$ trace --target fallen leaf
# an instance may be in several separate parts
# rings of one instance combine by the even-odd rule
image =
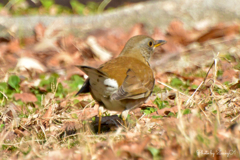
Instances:
[[[226,25],[221,23],[216,26],[212,27],[208,32],[199,37],[196,41],[200,43],[202,43],[208,40],[217,38],[226,37],[224,38],[229,37],[230,37],[234,35],[239,34],[239,32],[240,26],[238,24],[228,25]]]
[[[112,28],[110,29],[102,30],[98,30],[96,31],[92,34],[97,40],[99,44],[100,45],[104,48],[111,52],[113,57],[115,57],[120,53],[128,39],[128,35],[123,29],[119,28]],[[109,43],[110,42],[112,43]]]
[[[65,36],[59,39],[58,43],[59,47],[60,45],[62,49],[63,47],[64,51],[65,51],[71,54],[72,54],[78,51],[77,46],[76,48],[76,44],[79,42],[77,42],[75,37],[73,37],[75,36],[71,34],[66,36]]]
[[[235,90],[239,88],[240,88],[240,80],[238,80],[238,82],[233,85],[230,86],[230,89],[234,89]]]
[[[175,20],[171,22],[168,27],[167,32],[167,39],[168,37],[170,42],[171,41],[178,44],[185,45],[189,44],[192,40],[189,34],[189,33],[190,32],[185,30],[182,22],[177,20]]]
[[[80,155],[83,153],[76,151],[78,150],[72,149],[60,149],[62,150],[54,149],[56,150],[49,151],[46,157],[44,158],[47,159],[55,160],[62,159],[70,159],[81,160],[85,158],[87,159],[91,159],[90,156],[84,156],[84,158]]]
[[[71,55],[67,52],[61,52],[57,54],[55,54],[49,59],[48,64],[51,66],[68,66],[72,64],[74,64],[74,60],[72,56],[73,55]]]
[[[53,105],[51,105],[42,117],[44,119],[49,119],[53,116],[51,116],[53,112]]]
[[[177,106],[176,106],[169,108],[165,108],[157,110],[157,111],[150,114],[151,116],[156,115],[165,116],[169,114],[170,112],[174,113],[174,114],[178,112],[178,110]]]
[[[83,120],[85,120],[98,115],[98,110],[95,106],[94,108],[86,108],[80,111],[79,116],[78,114],[78,119],[82,121]]]
[[[36,96],[31,93],[16,93],[15,92],[14,97],[16,100],[21,100],[21,101],[26,103],[29,102],[36,102],[37,100]]]
[[[46,71],[46,67],[43,65],[37,60],[32,58],[27,57],[23,57],[19,59],[17,65],[15,66],[21,70],[26,70],[26,69],[30,70],[32,69],[34,70],[38,70],[44,72]]]
[[[78,121],[68,121],[63,123],[65,124],[62,126],[62,130],[68,135],[71,135],[76,133],[78,129],[82,127],[83,126],[81,122],[80,124]]]
[[[150,137],[146,137],[142,140],[138,142],[140,143],[130,143],[132,144],[127,143],[124,141],[117,144],[116,145],[115,147],[120,148],[120,149],[131,153],[135,153],[135,154],[143,152],[143,149],[144,151],[146,145],[150,142],[151,138]]]
[[[23,137],[24,135],[22,131],[18,129],[16,129],[15,128],[14,133],[20,137]]]
[[[96,38],[92,36],[89,36],[86,41],[89,46],[94,54],[102,61],[106,61],[110,60],[110,59],[112,56],[112,54],[108,51],[101,47],[97,42]]]
[[[150,153],[146,149],[147,143],[148,145],[151,139],[150,137],[146,136],[146,137],[140,140],[137,141],[139,142],[131,142],[131,140],[125,140],[118,143],[113,147],[114,149],[115,154],[118,153],[117,155],[122,158],[125,159],[136,159],[137,157],[141,159],[141,156],[145,157],[149,157],[147,158],[148,160],[151,156]],[[138,156],[141,155],[140,157]]]
[[[20,43],[18,39],[15,39],[11,40],[8,44],[8,51],[11,53],[15,53],[21,50]]]
[[[36,39],[39,41],[41,41],[41,39],[43,39],[45,33],[46,27],[41,23],[39,23],[34,27]]]
[[[236,71],[234,69],[230,69],[228,70],[224,70],[224,71],[221,77],[222,77],[221,80],[223,82],[227,82],[225,81],[232,82],[233,79],[235,74],[236,74]]]
[[[118,158],[114,152],[111,147],[107,146],[105,146],[103,147],[98,145],[97,148],[98,150],[97,151],[101,153],[97,155],[99,155],[98,159],[99,157],[99,160],[121,160],[121,158]]]
[[[54,93],[48,92],[43,101],[44,106],[47,106],[51,101],[54,97]]]

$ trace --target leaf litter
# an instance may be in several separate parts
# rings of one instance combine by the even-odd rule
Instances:
[[[239,93],[240,89],[239,80],[239,24],[221,24],[211,27],[202,27],[186,30],[182,22],[175,20],[170,23],[166,33],[157,28],[150,34],[153,38],[168,40],[167,44],[157,50],[152,61],[156,77],[156,85],[152,95],[146,103],[139,108],[132,111],[128,120],[128,127],[122,126],[122,120],[115,112],[105,111],[102,123],[103,134],[97,135],[98,115],[98,106],[89,94],[85,94],[75,97],[74,95],[83,83],[85,74],[76,69],[73,65],[86,65],[97,67],[105,61],[118,55],[126,42],[130,37],[140,34],[148,34],[143,24],[137,24],[128,31],[117,28],[106,30],[99,30],[89,33],[84,39],[65,32],[61,27],[56,28],[52,26],[46,27],[39,23],[35,28],[35,36],[22,38],[12,37],[7,40],[3,38],[0,42],[0,65],[1,69],[0,80],[0,136],[1,152],[2,158],[21,159],[72,159],[211,159],[239,159],[239,118],[240,104]],[[219,53],[217,57],[213,55]]]

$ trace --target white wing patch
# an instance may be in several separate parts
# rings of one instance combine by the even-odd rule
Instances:
[[[106,79],[105,79],[103,83],[105,83],[103,84],[109,87],[113,87],[112,88],[118,89],[118,85],[117,81],[113,79],[108,78]]]

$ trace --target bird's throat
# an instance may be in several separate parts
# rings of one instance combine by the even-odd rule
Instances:
[[[136,59],[144,63],[149,66],[149,63],[150,55],[147,53],[136,51],[134,52],[133,50],[132,53],[128,54],[130,53],[121,53],[119,56],[131,57]]]

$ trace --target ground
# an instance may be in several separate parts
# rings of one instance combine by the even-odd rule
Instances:
[[[199,23],[187,29],[184,22],[177,18],[168,23],[166,30],[156,26],[150,31],[146,23],[137,23],[127,30],[117,27],[112,27],[108,29],[97,29],[92,32],[88,32],[82,37],[55,26],[46,26],[39,22],[34,29],[34,35],[20,37],[9,31],[10,36],[0,38],[0,142],[1,147],[0,154],[2,159],[116,159],[228,159],[239,159],[240,129],[239,120],[240,92],[240,45],[239,34],[240,24],[236,22],[223,22],[214,24],[204,23],[199,28]],[[87,76],[74,65],[86,65],[97,67],[111,58],[118,56],[127,40],[131,37],[140,34],[146,34],[156,39],[167,40],[166,44],[156,50],[150,63],[155,75],[155,87],[153,93],[145,104],[129,113],[127,128],[123,124],[118,112],[105,111],[102,123],[102,133],[97,135],[98,119],[98,105],[89,94],[75,95],[83,83]]]

